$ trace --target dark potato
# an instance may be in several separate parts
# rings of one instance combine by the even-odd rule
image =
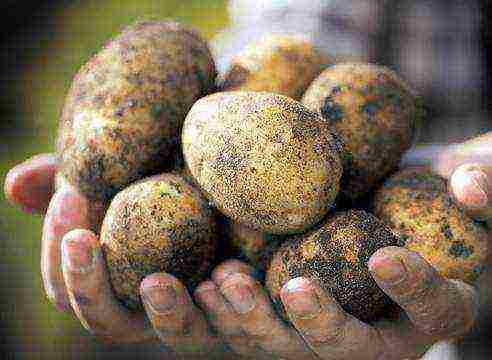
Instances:
[[[346,212],[338,213],[333,217],[329,219],[317,229],[295,238],[283,244],[273,257],[267,272],[266,284],[272,298],[280,313],[286,317],[280,298],[280,290],[290,280],[297,277],[306,277],[316,281],[333,296],[347,312],[364,321],[374,320],[386,314],[392,307],[392,302],[377,285],[370,274],[367,263],[372,254],[382,247],[398,245],[398,238],[394,232],[372,215],[362,211],[353,210]]]
[[[60,163],[60,171],[68,182],[80,189],[88,198],[106,201],[131,182],[149,174],[155,174],[172,165],[168,164],[175,146],[179,142],[180,132],[186,114],[196,100],[212,90],[216,75],[212,57],[205,41],[195,32],[173,22],[140,22],[127,28],[118,36],[111,41],[80,70],[74,79],[66,100],[60,123],[57,147]]]
[[[112,285],[116,296],[131,310],[142,310],[139,292],[140,283],[145,276],[157,272],[166,272],[175,276],[191,289],[206,277],[214,258],[216,247],[215,226],[212,213],[201,193],[178,175],[164,174],[139,181],[125,189],[114,197],[104,219],[101,231],[101,243],[106,259]]]

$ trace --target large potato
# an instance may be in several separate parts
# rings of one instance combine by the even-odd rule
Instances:
[[[205,41],[195,32],[173,22],[140,22],[127,28],[118,36],[111,41],[78,72],[69,91],[60,121],[57,149],[60,160],[60,171],[71,184],[76,186],[91,199],[107,200],[131,182],[148,174],[156,173],[164,168],[172,150],[178,141],[182,124],[187,112],[196,100],[210,91],[214,84],[216,73],[212,57]]]
[[[156,272],[165,272],[173,274],[191,288],[205,278],[215,257],[216,241],[213,215],[201,193],[178,175],[164,174],[139,181],[120,192],[113,199],[104,219],[101,231],[101,244],[107,263],[111,282],[116,296],[128,307],[133,310],[142,309],[139,292],[139,286],[144,277]]]
[[[396,174],[385,182],[384,186],[378,191],[374,200],[374,213],[401,235],[402,244],[411,250],[418,252],[444,276],[469,282],[474,282],[482,272],[490,251],[488,235],[484,227],[467,216],[462,208],[458,206],[449,194],[446,180],[422,168],[408,168]]]
[[[301,232],[319,221],[327,213],[338,192],[342,169],[338,144],[330,132],[328,124],[319,115],[308,110],[301,103],[284,96],[268,93],[238,91],[214,94],[204,98],[195,103],[187,116],[183,130],[183,151],[188,168],[207,197],[214,202],[219,210],[234,220],[252,228],[275,234]]]
[[[396,169],[404,152],[410,147],[415,134],[415,130],[423,115],[423,108],[421,100],[405,81],[388,68],[371,64],[355,63],[343,63],[328,68],[314,81],[304,95],[302,103],[311,110],[319,112],[337,132],[345,145],[344,174],[342,181],[342,192],[347,199],[353,200],[367,193],[386,176]]]

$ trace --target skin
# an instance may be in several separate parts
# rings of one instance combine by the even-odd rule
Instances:
[[[341,187],[344,197],[353,201],[367,193],[381,180],[397,167],[403,153],[410,148],[416,128],[423,116],[421,100],[402,78],[388,68],[371,64],[355,63],[341,63],[328,68],[314,81],[303,96],[302,103],[311,110],[319,112],[338,134],[343,142],[345,150],[344,161],[344,174]]]
[[[185,160],[190,171],[205,194],[226,216],[251,228],[274,234],[299,233],[318,222],[328,211],[338,192],[342,169],[337,142],[331,133],[328,126],[319,115],[308,110],[301,104],[287,97],[269,93],[239,92],[219,93],[205,97],[196,102],[188,114],[183,128],[182,143]]]
[[[293,279],[284,286],[280,297],[297,332],[290,330],[274,315],[269,307],[264,290],[252,276],[252,267],[234,260],[226,262],[215,269],[210,280],[203,283],[194,291],[193,304],[180,283],[167,274],[151,275],[150,281],[143,280],[140,293],[145,294],[154,286],[158,291],[144,296],[144,306],[152,298],[157,309],[159,304],[168,311],[147,311],[148,322],[142,317],[132,318],[112,295],[106,270],[100,256],[98,241],[91,232],[76,230],[63,243],[63,267],[59,253],[63,235],[57,238],[58,247],[51,247],[50,258],[54,268],[63,269],[64,281],[57,284],[71,294],[71,305],[84,326],[96,335],[113,342],[139,342],[160,340],[174,350],[177,356],[189,356],[190,342],[195,352],[207,353],[212,358],[221,358],[215,353],[223,349],[224,344],[233,351],[231,358],[237,358],[240,353],[258,359],[265,358],[264,350],[268,351],[270,358],[281,357],[287,348],[300,358],[299,353],[308,359],[313,352],[321,359],[386,359],[419,358],[433,342],[466,333],[471,326],[476,315],[476,295],[471,287],[459,281],[445,279],[418,255],[403,248],[384,248],[375,253],[369,261],[369,268],[375,280],[386,293],[406,311],[399,320],[368,325],[343,312],[335,301],[315,284],[304,278]],[[30,176],[31,172],[22,172],[22,167],[33,166],[29,161],[10,172],[6,179],[5,191],[9,199],[21,199],[39,184]],[[489,205],[476,209],[473,196],[475,189],[462,182],[451,183],[451,193],[463,192],[466,205],[485,218],[492,210]],[[480,163],[486,182],[487,204],[492,203],[492,171],[484,163]],[[170,297],[166,291],[159,290],[168,285],[178,293],[173,310],[169,311]],[[476,163],[476,142],[460,150]],[[47,173],[50,166],[48,161],[36,165],[36,172]],[[492,146],[492,133],[480,141],[479,146]],[[65,219],[68,228],[78,228],[70,216]],[[49,206],[40,197],[37,202],[39,211]],[[88,262],[93,265],[87,268],[81,264],[81,259],[95,259]],[[442,155],[432,153],[424,161],[437,158]],[[247,307],[240,299],[254,299]],[[98,324],[114,324],[102,330]],[[449,169],[454,167],[452,163],[442,165]],[[306,341],[300,342],[298,333]],[[412,163],[410,155],[405,161]],[[17,203],[21,208],[27,204]],[[311,307],[313,302],[320,307]]]
[[[310,42],[294,36],[269,35],[249,46],[239,55],[234,58],[230,67],[221,80],[219,87],[222,91],[262,91],[281,94],[299,100],[311,83],[332,61],[328,56],[313,46]]]
[[[216,73],[212,56],[205,41],[197,33],[174,22],[149,21],[137,23],[125,29],[82,67],[74,78],[67,96],[59,125],[57,147],[59,170],[69,183],[77,187],[84,195],[92,200],[108,200],[130,183],[147,175],[159,173],[169,168],[172,151],[178,142],[181,128],[186,114],[195,101],[213,90]]]

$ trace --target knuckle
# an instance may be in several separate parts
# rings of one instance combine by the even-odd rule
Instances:
[[[317,348],[328,347],[339,347],[345,342],[346,336],[344,327],[334,327],[329,329],[314,329],[309,331],[304,334],[309,340],[312,346]]]

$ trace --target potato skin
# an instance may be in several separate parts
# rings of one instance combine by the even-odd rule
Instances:
[[[340,212],[329,218],[318,228],[284,243],[275,254],[270,263],[267,271],[266,284],[274,303],[282,316],[287,319],[280,297],[280,292],[283,286],[291,279],[302,276],[315,280],[336,299],[345,311],[364,321],[372,321],[386,314],[393,306],[392,301],[382,292],[373,279],[368,269],[367,263],[372,254],[380,248],[388,246],[397,246],[398,238],[392,230],[371,214],[357,210],[350,210],[346,212]]]
[[[449,193],[446,180],[424,168],[407,168],[389,178],[377,192],[374,201],[374,213],[389,225],[393,230],[401,235],[402,245],[420,254],[444,276],[448,278],[461,280],[472,284],[482,272],[489,253],[488,235],[484,227],[467,216],[462,208],[458,206]]]
[[[110,278],[115,295],[131,310],[141,310],[142,306],[139,293],[139,286],[144,277],[156,272],[166,272],[175,276],[191,289],[206,277],[214,259],[216,248],[215,225],[212,214],[200,192],[187,183],[181,176],[169,174],[163,174],[142,180],[126,188],[114,197],[104,219],[101,231],[101,243],[108,267]]]
[[[60,171],[72,185],[77,186],[88,198],[106,201],[128,184],[146,175],[158,173],[169,167],[167,163],[173,148],[178,142],[184,118],[194,102],[213,89],[216,73],[213,59],[205,41],[195,32],[173,22],[138,22],[124,30],[79,70],[71,85],[60,120],[57,147],[60,163]]]
[[[311,112],[299,103],[287,97],[275,94],[256,92],[225,92],[211,95],[196,102],[187,116],[183,130],[183,150],[187,166],[205,194],[226,216],[251,228],[276,234],[301,232],[319,221],[328,211],[338,192],[342,169],[338,145],[331,133],[327,124],[318,114]]]
[[[342,181],[342,192],[345,198],[352,201],[367,193],[386,176],[396,169],[404,152],[410,147],[418,125],[424,114],[422,101],[396,73],[385,67],[361,63],[343,63],[328,68],[314,81],[304,95],[302,103],[311,110],[320,112],[340,136],[345,145],[346,153],[343,158],[344,166],[344,175]]]
[[[296,36],[270,34],[251,44],[240,54],[234,58],[230,67],[219,84],[219,88],[223,91],[263,91],[281,94],[299,100],[311,83],[327,66],[332,64],[332,60],[323,52],[315,47],[308,41]]]

